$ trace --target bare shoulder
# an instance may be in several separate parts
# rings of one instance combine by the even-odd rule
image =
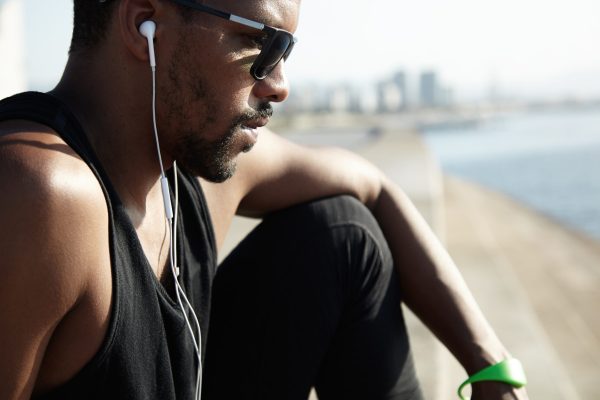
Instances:
[[[93,216],[99,212],[106,214],[106,205],[100,185],[90,169],[74,150],[67,145],[64,140],[48,127],[23,120],[25,129],[18,130],[10,124],[0,123],[0,179],[1,191],[4,195],[0,197],[3,206],[0,211],[9,218],[13,215],[19,215],[24,218],[19,226],[26,227],[29,222],[37,226],[47,223],[58,223],[55,225],[65,225],[60,220],[71,221],[83,217],[91,218],[90,222],[95,222]]]
[[[93,267],[105,261],[104,250],[108,240],[107,209],[100,186],[87,166],[64,141],[47,127],[24,121],[10,121],[0,124],[0,238],[0,320],[12,329],[0,330],[0,339],[7,353],[0,361],[0,382],[12,382],[11,386],[0,385],[0,398],[27,398],[31,393],[44,353],[54,330],[69,311],[73,310],[85,295],[92,277]]]

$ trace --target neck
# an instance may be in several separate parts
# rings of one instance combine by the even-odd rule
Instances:
[[[60,83],[51,93],[66,103],[78,118],[93,149],[127,209],[134,223],[145,215],[149,200],[160,194],[160,169],[152,125],[152,84],[150,67],[142,69],[139,65],[130,70],[127,66],[111,67],[95,63],[93,58],[78,56],[71,56]],[[170,164],[170,160],[162,158],[166,169]]]

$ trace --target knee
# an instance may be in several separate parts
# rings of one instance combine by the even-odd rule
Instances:
[[[390,251],[379,225],[368,208],[352,196],[335,196],[298,205],[271,215],[265,220],[265,224],[273,233],[277,232],[278,239],[291,244],[295,250],[292,257],[296,257],[298,262],[292,262],[290,266],[297,265],[301,273],[312,277],[330,274],[358,290],[389,281],[393,271],[393,263]]]
[[[266,218],[265,222],[270,225],[277,225],[279,230],[284,230],[288,231],[292,229],[300,234],[316,233],[346,226],[347,227],[355,226],[365,230],[371,234],[378,240],[383,239],[379,226],[368,208],[357,199],[347,195],[340,195],[304,203],[273,213]]]
[[[363,318],[377,318],[384,302],[398,305],[400,301],[399,286],[395,281],[392,257],[385,239],[376,221],[369,210],[357,200],[348,196],[339,196],[305,203],[269,215],[232,253],[219,268],[215,282],[215,292],[227,293],[226,297],[242,299],[247,307],[252,300],[262,304],[277,304],[281,307],[290,307],[295,310],[284,314],[291,315],[301,313],[305,309],[317,314],[326,309],[332,315],[341,310],[352,310]]]
[[[387,285],[393,272],[393,262],[387,243],[375,219],[369,210],[355,198],[348,196],[336,196],[300,204],[271,214],[232,252],[219,269],[217,277],[230,283],[226,286],[233,287],[230,281],[256,282],[278,288],[282,291],[311,287],[310,292],[326,291],[336,288],[347,294],[364,292]]]
[[[285,265],[286,284],[282,285],[288,296],[301,298],[304,304],[307,294],[318,300],[317,304],[333,304],[342,309],[349,315],[365,320],[376,320],[384,314],[382,310],[397,309],[401,301],[401,294],[391,254],[386,240],[377,222],[369,209],[356,199],[349,196],[338,196],[302,204],[270,216],[266,224],[273,223],[274,231],[281,233],[279,239],[288,244],[278,247],[279,258],[286,253],[289,260]]]

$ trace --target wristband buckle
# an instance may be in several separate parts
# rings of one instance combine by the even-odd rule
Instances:
[[[459,386],[458,391],[458,395],[461,400],[466,400],[462,393],[463,388],[467,385],[483,381],[496,381],[509,384],[516,388],[520,388],[526,385],[527,381],[524,370],[520,361],[514,358],[511,358],[494,365],[485,368],[470,377]]]

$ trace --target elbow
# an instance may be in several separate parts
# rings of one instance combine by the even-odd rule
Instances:
[[[372,211],[376,209],[380,202],[383,195],[391,183],[389,179],[385,175],[385,174],[378,169],[373,166],[370,172],[369,170],[368,183],[363,187],[364,191],[364,198],[360,200]]]

